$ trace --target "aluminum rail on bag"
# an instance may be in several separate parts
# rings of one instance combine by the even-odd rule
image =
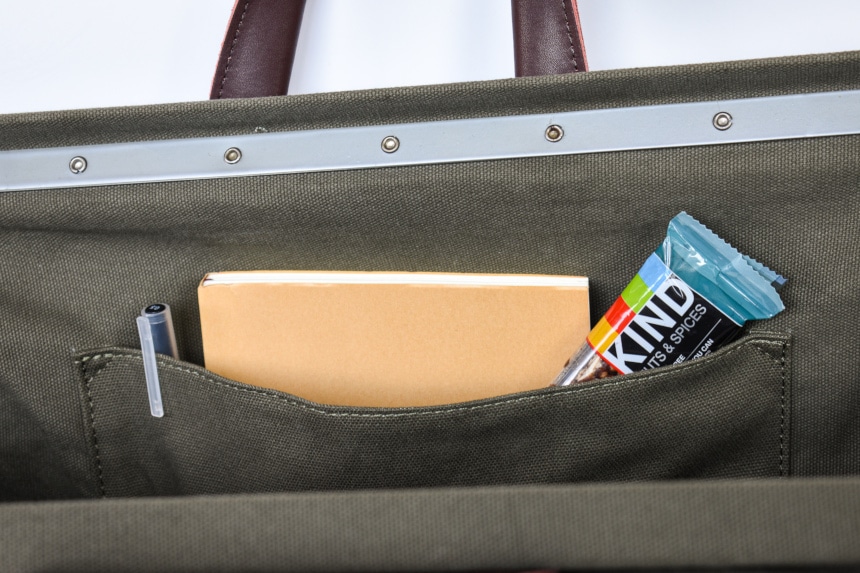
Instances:
[[[356,169],[679,147],[860,134],[860,90],[770,97],[528,115],[300,131],[10,151],[0,152],[0,191],[29,190]]]

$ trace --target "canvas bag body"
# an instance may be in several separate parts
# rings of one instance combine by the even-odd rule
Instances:
[[[856,563],[858,440],[857,274],[858,135],[312,172],[50,188],[0,193],[3,275],[0,393],[3,556],[11,569],[187,569],[424,570],[538,567],[633,567],[842,565]],[[256,390],[204,371],[194,292],[201,275],[212,270],[269,268],[573,274],[590,276],[594,321],[610,304],[664,235],[666,222],[681,209],[690,212],[731,243],[787,275],[784,314],[755,326],[737,343],[697,363],[578,388],[547,390],[431,409],[365,410],[314,405],[284,394]],[[3,151],[112,144],[531,115],[551,117],[566,112],[857,90],[860,55],[843,54],[346,93],[7,116],[0,118]],[[133,315],[154,298],[173,305],[184,360],[163,362],[166,417],[157,423],[148,413]]]

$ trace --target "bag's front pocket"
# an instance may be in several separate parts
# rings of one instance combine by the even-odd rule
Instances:
[[[788,473],[789,361],[787,336],[756,333],[705,358],[670,368],[566,388],[555,388],[442,407],[390,409],[331,407],[224,379],[194,365],[162,358],[158,365],[166,416],[156,419],[149,414],[143,365],[139,350],[112,348],[78,356],[84,412],[90,428],[95,470],[102,493],[107,496],[172,495],[244,492],[318,490],[681,478],[777,476]]]

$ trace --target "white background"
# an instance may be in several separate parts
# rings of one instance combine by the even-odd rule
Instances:
[[[206,99],[234,0],[149,0],[142,2],[115,0],[0,0],[0,113],[143,104]],[[514,76],[510,0],[308,0],[290,94],[501,78]],[[578,0],[589,62],[591,70],[714,61],[860,49],[860,2],[852,0]]]

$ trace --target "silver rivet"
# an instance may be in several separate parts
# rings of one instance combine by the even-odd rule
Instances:
[[[229,164],[233,164],[237,163],[241,160],[242,154],[240,149],[233,147],[227,150],[224,155],[224,161]]]
[[[389,153],[394,153],[399,149],[400,143],[398,138],[394,136],[387,136],[382,140],[381,147],[384,152]]]
[[[717,129],[723,131],[729,129],[732,125],[732,117],[729,113],[725,112],[719,112],[714,116],[713,121],[713,126]]]
[[[87,167],[87,162],[85,158],[81,156],[77,156],[72,158],[69,164],[70,171],[74,174],[79,174],[85,171]]]
[[[545,132],[545,136],[547,140],[554,143],[559,141],[564,137],[564,132],[561,126],[557,125],[550,125]]]

